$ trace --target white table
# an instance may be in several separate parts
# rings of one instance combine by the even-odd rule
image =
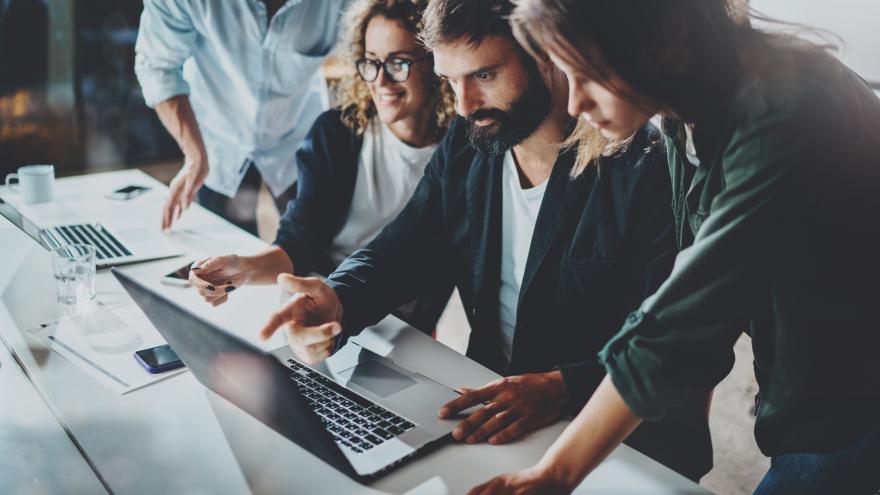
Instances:
[[[5,345],[0,345],[0,460],[0,493],[8,494],[31,493],[107,493],[101,483],[8,350]]]
[[[61,356],[26,338],[23,330],[58,313],[48,253],[6,221],[0,219],[0,241],[3,262],[0,266],[0,333],[60,422],[52,428],[68,430],[107,485],[116,493],[154,494],[159,493],[237,494],[250,492],[242,470],[261,469],[265,483],[255,491],[266,493],[283,490],[292,493],[376,493],[380,491],[401,493],[421,485],[446,487],[438,492],[461,493],[495,474],[533,464],[566,425],[563,421],[507,446],[450,444],[389,474],[367,488],[354,483],[270,430],[254,438],[255,453],[275,459],[272,466],[256,466],[246,458],[238,463],[207,401],[204,389],[188,372],[121,396],[105,388]],[[200,314],[256,344],[255,332],[280,301],[276,286],[244,287],[235,292],[228,303],[216,308],[204,303],[193,290],[160,285],[157,277],[186,262],[214,254],[257,252],[266,246],[261,241],[197,206],[187,212],[170,237],[181,245],[188,256],[128,266],[125,270]],[[122,171],[57,180],[55,203],[22,208],[23,214],[42,221],[54,219],[69,221],[88,218],[145,219],[157,226],[167,188],[139,171]],[[357,338],[361,344],[380,354],[389,355],[402,365],[452,387],[480,385],[498,376],[473,361],[451,370],[440,365],[442,354],[456,352],[413,330],[392,337],[369,331]],[[593,493],[708,493],[705,489],[623,445],[585,481],[578,491]],[[98,300],[132,303],[108,270],[97,273]],[[130,184],[151,185],[154,190],[128,202],[104,200],[103,193]],[[50,492],[66,492],[64,474],[54,469],[52,457],[36,459],[36,472],[58,475],[45,483]],[[285,345],[280,334],[261,346],[268,350]],[[3,353],[0,379],[15,363]],[[0,388],[0,404],[8,402],[9,387]],[[152,328],[145,317],[129,324]],[[0,435],[0,453],[10,448],[4,436]],[[16,198],[0,187],[0,195],[14,203]],[[73,492],[93,493],[93,484]],[[44,416],[49,411],[34,404],[35,410]]]

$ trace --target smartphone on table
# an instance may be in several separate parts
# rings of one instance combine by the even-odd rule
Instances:
[[[169,345],[165,344],[156,347],[135,351],[134,356],[141,366],[145,368],[150,374],[155,374],[183,367],[183,363]]]
[[[165,284],[183,287],[189,286],[188,278],[191,269],[192,263],[190,263],[162,276],[160,281]]]
[[[150,190],[151,188],[147,186],[135,185],[129,185],[108,193],[107,196],[109,199],[122,200],[126,200],[134,198]]]

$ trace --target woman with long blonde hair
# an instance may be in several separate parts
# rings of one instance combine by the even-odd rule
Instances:
[[[493,479],[472,493],[569,493],[644,419],[658,419],[677,404],[710,391],[733,367],[733,344],[745,330],[751,335],[758,384],[755,435],[761,451],[772,458],[770,469],[756,489],[756,495],[841,493],[875,495],[880,487],[880,333],[875,314],[880,273],[880,101],[862,79],[819,46],[790,35],[754,29],[738,2],[723,0],[521,0],[511,19],[522,41],[545,54],[569,77],[569,113],[593,124],[610,140],[624,140],[655,112],[663,116],[680,252],[670,278],[630,316],[598,356],[608,375],[576,419],[535,467]]]

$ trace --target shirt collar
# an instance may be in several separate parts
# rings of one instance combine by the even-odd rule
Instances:
[[[667,117],[664,117],[661,122],[661,132],[671,138],[681,152],[683,149],[687,161],[694,166],[699,166],[701,162],[697,154],[692,131],[687,124],[679,120]]]
[[[279,8],[279,12],[283,8],[288,5],[294,6],[302,2],[304,0],[286,0]],[[254,6],[260,4],[266,7],[264,0],[249,0],[250,4]]]

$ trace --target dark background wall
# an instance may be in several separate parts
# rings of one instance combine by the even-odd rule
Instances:
[[[133,71],[134,47],[142,4],[141,0],[0,0],[0,174],[8,173],[24,163],[54,163],[59,176],[179,158],[179,151],[152,111],[145,106]]]

